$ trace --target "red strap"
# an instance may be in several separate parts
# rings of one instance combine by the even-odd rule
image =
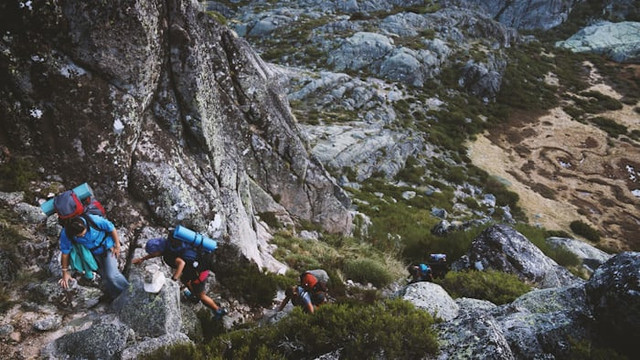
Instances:
[[[200,273],[198,278],[193,281],[194,284],[199,284],[207,280],[209,274],[209,270],[205,270]]]

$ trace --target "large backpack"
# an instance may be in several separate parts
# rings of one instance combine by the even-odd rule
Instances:
[[[320,269],[304,271],[300,276],[300,281],[303,288],[308,291],[311,297],[312,302],[317,306],[327,301],[327,295],[328,289],[327,284],[329,280],[328,274],[324,270]]]
[[[59,222],[62,226],[68,224],[70,220],[79,216],[83,216],[87,221],[88,224],[94,227],[96,227],[87,215],[88,214],[98,215],[104,217],[106,213],[101,203],[92,197],[88,197],[83,201],[79,199],[73,190],[68,190],[54,198],[54,208],[56,213],[58,214]]]

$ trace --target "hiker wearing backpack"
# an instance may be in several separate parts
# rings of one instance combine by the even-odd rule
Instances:
[[[433,281],[433,276],[431,268],[426,264],[421,263],[417,265],[410,265],[407,269],[410,275],[409,282],[410,283],[418,282],[423,281]]]
[[[177,239],[172,235],[174,231],[170,231],[167,238],[156,238],[148,240],[145,246],[147,255],[132,260],[132,264],[140,264],[148,259],[161,256],[166,264],[174,269],[172,280],[176,281],[180,280],[186,288],[184,292],[187,298],[193,298],[198,300],[213,311],[216,318],[220,318],[227,313],[226,309],[219,307],[213,299],[206,294],[205,289],[206,281],[209,275],[209,271],[201,254],[194,248],[190,245]]]
[[[312,302],[315,306],[319,306],[327,302],[327,295],[328,289],[327,285],[329,277],[326,271],[321,269],[316,269],[314,270],[310,270],[303,272],[300,276],[300,284],[303,288],[310,296]]]
[[[445,254],[437,253],[439,254],[430,254],[429,259],[429,263],[428,263],[432,270],[433,278],[444,278],[449,269],[448,268],[447,258]]]
[[[285,291],[285,297],[281,303],[278,307],[276,311],[282,311],[290,300],[294,306],[298,306],[302,307],[305,312],[310,313],[314,313],[315,307],[312,301],[310,293],[301,286],[299,285],[288,287]]]
[[[98,266],[97,270],[103,281],[107,295],[112,299],[116,297],[130,285],[119,269],[117,259],[120,252],[120,238],[114,225],[110,221],[103,217],[91,214],[84,214],[67,220],[60,235],[60,241],[62,276],[58,283],[67,290],[71,278],[70,269],[70,254],[74,244],[86,247],[92,254]]]

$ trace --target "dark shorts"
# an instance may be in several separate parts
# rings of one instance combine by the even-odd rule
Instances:
[[[198,295],[206,290],[206,282],[201,282],[203,283],[193,284],[192,282],[191,287],[191,291],[194,295]]]

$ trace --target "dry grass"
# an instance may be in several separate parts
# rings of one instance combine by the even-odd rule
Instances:
[[[510,181],[510,189],[520,194],[520,205],[528,214],[531,222],[540,224],[549,229],[570,231],[569,227],[570,221],[581,220],[598,229],[603,235],[602,245],[621,250],[640,249],[640,198],[631,193],[640,187],[640,143],[611,138],[603,131],[593,126],[574,121],[559,107],[543,115],[535,114],[533,122],[531,114],[522,114],[513,118],[505,128],[480,136],[469,146],[472,162],[486,171]],[[624,105],[623,109],[599,114],[626,126],[629,131],[640,129],[640,116],[632,110],[635,106]],[[593,87],[589,88],[617,99],[622,98],[593,69],[589,80]],[[544,189],[546,197],[536,190]],[[549,199],[550,189],[554,199]]]

